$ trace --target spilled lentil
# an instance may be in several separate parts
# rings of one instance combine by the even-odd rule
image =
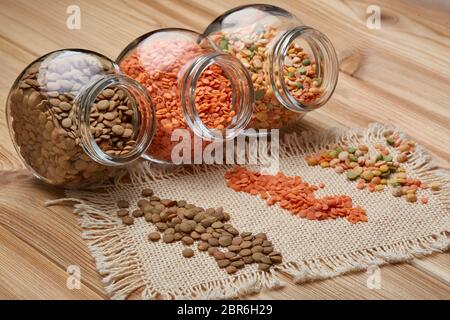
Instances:
[[[273,243],[269,241],[265,233],[254,234],[250,232],[240,232],[229,223],[230,215],[221,208],[202,208],[183,200],[178,201],[167,199],[161,199],[154,195],[153,189],[144,189],[141,193],[142,199],[138,200],[136,204],[143,213],[143,218],[148,222],[154,224],[158,231],[149,232],[148,239],[151,243],[161,241],[168,244],[180,241],[188,248],[183,248],[182,255],[186,258],[194,257],[195,253],[190,247],[197,241],[197,249],[208,254],[214,258],[219,268],[223,269],[229,274],[233,274],[246,265],[257,264],[260,270],[267,271],[274,265],[282,262],[282,255],[274,249]],[[130,206],[127,200],[118,200],[117,205],[118,209],[116,213],[124,225],[132,225],[136,216],[129,214],[128,210]]]
[[[383,192],[389,184],[392,188],[392,195],[395,197],[404,197],[406,201],[414,203],[418,201],[417,190],[430,188],[434,191],[439,190],[439,183],[434,183],[428,184],[408,176],[405,168],[400,165],[407,162],[409,157],[415,150],[415,143],[410,140],[401,139],[398,134],[394,134],[391,130],[384,133],[386,145],[378,144],[373,144],[376,154],[370,154],[368,145],[360,145],[356,147],[343,145],[334,145],[330,148],[305,157],[307,164],[311,166],[319,166],[323,168],[331,168],[337,173],[341,174],[345,172],[348,180],[357,182],[356,187],[361,190],[366,189],[370,192]],[[420,204],[428,204],[428,198],[424,196],[420,200]],[[398,153],[393,156],[389,148],[392,148]]]
[[[344,195],[332,196],[326,196],[321,198],[317,198],[314,193],[319,187],[308,183],[304,181],[298,176],[292,177],[279,173],[275,175],[267,175],[257,172],[251,171],[243,167],[236,167],[224,173],[227,180],[227,186],[238,192],[245,192],[255,196],[258,195],[270,206],[278,203],[280,207],[289,211],[293,214],[309,220],[316,220],[335,219],[340,217],[345,218],[351,223],[364,222],[368,222],[366,211],[359,206],[353,207],[352,200],[349,196]]]

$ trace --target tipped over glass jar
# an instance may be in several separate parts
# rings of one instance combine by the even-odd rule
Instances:
[[[327,37],[319,31],[305,25],[288,11],[272,5],[258,4],[238,7],[227,11],[212,22],[206,29],[204,33],[215,45],[218,50],[232,55],[239,59],[250,72],[255,92],[255,105],[252,119],[248,127],[256,129],[263,129],[282,128],[299,119],[307,112],[317,109],[326,103],[332,95],[336,86],[338,77],[338,59],[333,46]]]
[[[155,116],[151,98],[146,89],[137,82],[121,74],[117,65],[107,57],[91,51],[76,49],[67,49],[49,53],[32,62],[17,78],[10,91],[7,101],[7,120],[14,145],[24,164],[39,178],[50,184],[71,188],[80,187],[102,182],[120,172],[120,168],[140,157],[149,148],[155,126]]]
[[[145,34],[130,43],[122,52],[116,61],[124,73],[142,84],[150,93],[156,109],[156,131],[152,144],[145,156],[149,160],[165,163],[175,163],[174,157],[183,158],[183,163],[194,163],[195,137],[200,139],[200,152],[211,142],[229,140],[240,134],[246,127],[252,115],[254,96],[251,78],[245,67],[234,57],[217,51],[212,43],[202,35],[190,30],[170,28],[158,30]],[[180,144],[178,137],[185,139],[183,150],[179,152],[177,148]],[[179,132],[183,132],[188,135],[180,136]]]

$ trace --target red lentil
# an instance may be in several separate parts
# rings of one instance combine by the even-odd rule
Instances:
[[[255,195],[260,195],[266,202],[270,206],[278,203],[281,207],[302,218],[306,218],[310,220],[316,220],[335,219],[340,217],[345,218],[351,223],[364,222],[368,221],[365,210],[359,206],[353,207],[351,197],[346,195],[328,196],[321,198],[317,198],[313,193],[320,188],[304,181],[298,176],[292,177],[279,173],[275,175],[264,175],[258,172],[251,171],[242,167],[236,167],[226,173],[227,186],[238,192],[245,192]]]
[[[187,128],[182,108],[179,87],[179,75],[187,64],[195,58],[207,52],[201,45],[189,40],[176,40],[170,39],[170,41],[159,40],[141,44],[138,49],[121,61],[120,66],[124,73],[130,76],[145,86],[152,97],[156,107],[157,129],[151,145],[152,156],[165,161],[170,161],[172,148],[177,142],[171,141],[171,135],[174,130],[179,128],[183,129]],[[230,82],[220,67],[216,65],[211,65],[200,76],[196,89],[196,102],[198,114],[206,127],[222,130],[229,125],[235,115],[235,111],[231,110],[232,95]]]

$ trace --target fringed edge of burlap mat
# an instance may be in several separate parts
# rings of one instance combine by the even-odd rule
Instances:
[[[284,286],[283,282],[278,279],[275,271],[265,272],[258,271],[232,276],[225,280],[209,282],[190,288],[182,288],[162,292],[152,287],[145,277],[139,257],[131,238],[124,230],[124,226],[118,223],[98,208],[110,198],[100,192],[66,190],[66,198],[47,202],[47,205],[61,204],[68,201],[75,201],[74,212],[80,215],[80,225],[85,230],[82,234],[95,260],[107,293],[114,299],[125,299],[137,290],[141,290],[142,299],[153,299],[158,296],[164,299],[223,299],[236,298],[259,292],[262,288],[273,289]],[[372,266],[379,266],[390,263],[408,262],[414,258],[421,258],[432,253],[447,251],[450,244],[450,174],[437,166],[422,146],[418,145],[416,151],[408,161],[423,182],[440,182],[442,186],[437,196],[443,207],[448,213],[448,223],[442,226],[442,232],[423,237],[335,256],[322,257],[313,260],[286,262],[276,267],[277,271],[290,275],[296,283],[326,279],[351,272],[363,271]],[[382,138],[382,133],[389,129],[406,138],[404,134],[391,126],[374,123],[367,128],[335,129],[324,132],[306,132],[290,134],[284,137],[280,150],[280,157],[292,155],[301,155],[314,152],[335,143],[350,144]],[[129,170],[133,182],[144,182],[170,178],[206,170],[213,170],[220,165],[181,167],[171,169],[153,166],[147,163],[143,163]],[[120,177],[115,181],[116,185],[120,183]]]

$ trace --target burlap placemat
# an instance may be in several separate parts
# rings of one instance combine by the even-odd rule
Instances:
[[[284,285],[277,277],[277,270],[291,275],[299,283],[311,280],[325,279],[352,271],[364,270],[370,266],[405,261],[447,249],[450,242],[448,235],[450,223],[450,177],[448,173],[435,167],[430,158],[420,146],[404,166],[409,176],[428,182],[437,181],[443,184],[440,192],[420,191],[430,199],[427,205],[407,203],[403,198],[394,198],[390,191],[370,193],[366,190],[356,190],[355,185],[333,171],[307,166],[304,156],[335,143],[351,145],[385,143],[382,133],[388,128],[382,125],[374,124],[365,129],[332,130],[325,133],[306,133],[289,135],[281,145],[280,170],[290,176],[298,175],[311,184],[325,182],[327,188],[317,191],[317,195],[345,194],[352,197],[355,205],[361,205],[366,209],[369,221],[352,225],[345,219],[312,221],[294,216],[277,205],[268,207],[263,200],[246,193],[238,193],[227,187],[224,177],[225,166],[196,167],[195,172],[182,167],[169,171],[143,164],[131,169],[132,184],[119,183],[107,187],[103,190],[83,191],[70,190],[66,192],[68,199],[76,202],[75,212],[79,214],[84,238],[95,259],[107,292],[114,299],[123,299],[138,290],[143,299],[161,298],[170,299],[210,299],[235,298],[267,288],[275,288]],[[184,199],[203,207],[224,207],[231,215],[231,223],[241,231],[265,232],[272,241],[276,249],[282,252],[284,262],[269,272],[258,271],[255,265],[247,266],[232,277],[218,267],[213,258],[192,246],[196,254],[188,260],[181,255],[183,245],[179,243],[166,244],[162,242],[150,243],[147,237],[150,232],[155,231],[154,225],[142,219],[136,219],[133,226],[124,226],[116,215],[116,200],[125,198],[134,204],[139,198],[141,189],[151,187],[161,198]],[[48,204],[62,203],[59,199]]]

